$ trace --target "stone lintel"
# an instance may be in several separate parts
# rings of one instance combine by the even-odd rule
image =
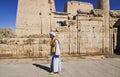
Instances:
[[[52,12],[56,15],[69,15],[71,13],[63,12]]]

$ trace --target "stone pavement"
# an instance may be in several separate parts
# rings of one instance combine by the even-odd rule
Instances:
[[[74,58],[66,59],[62,59],[62,69],[61,73],[57,74],[50,75],[49,68],[49,59],[41,59],[38,58],[34,59],[0,59],[0,77],[120,77],[120,58],[111,58],[95,59],[88,59]]]

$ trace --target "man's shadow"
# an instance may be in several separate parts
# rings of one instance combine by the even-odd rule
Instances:
[[[32,64],[35,66],[39,68],[43,69],[48,72],[50,72],[50,68],[39,64]]]

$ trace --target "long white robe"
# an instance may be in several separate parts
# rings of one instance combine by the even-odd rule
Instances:
[[[55,44],[56,50],[55,54],[52,54],[51,61],[51,62],[50,69],[51,67],[51,72],[60,72],[61,71],[61,67],[60,54],[60,49],[58,40],[55,40]],[[59,57],[55,57],[55,55],[59,55]]]

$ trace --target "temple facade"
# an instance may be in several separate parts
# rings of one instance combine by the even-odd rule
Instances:
[[[81,54],[93,54],[113,55],[116,52],[120,52],[120,11],[116,10],[110,10],[109,0],[98,0],[98,8],[96,9],[95,10],[93,4],[86,2],[74,1],[72,0],[65,3],[64,8],[64,12],[56,12],[55,7],[55,1],[53,0],[18,0],[18,6],[16,24],[16,33],[17,37],[15,38],[8,39],[8,45],[15,44],[15,48],[11,47],[9,51],[15,50],[14,51],[16,55],[17,53],[17,56],[21,55],[32,56],[37,57],[44,56],[48,54],[49,54],[49,40],[50,42],[49,36],[49,32],[51,31],[56,32],[57,36],[55,37],[60,40],[61,51],[62,55],[67,54]],[[37,35],[41,37],[37,37],[34,35]]]

